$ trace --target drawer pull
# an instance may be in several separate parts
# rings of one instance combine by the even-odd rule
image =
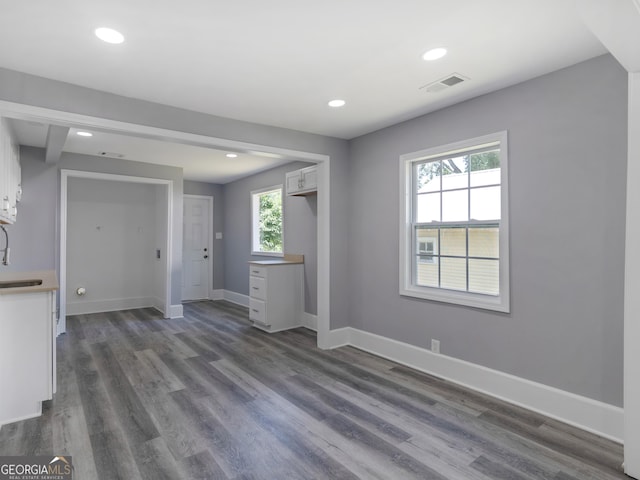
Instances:
[[[253,312],[258,313],[259,313],[259,310],[253,309],[252,310]]]
[[[259,290],[259,288],[257,287],[252,287],[253,290]]]
[[[261,273],[260,272],[259,270],[253,270],[252,273],[257,274]]]

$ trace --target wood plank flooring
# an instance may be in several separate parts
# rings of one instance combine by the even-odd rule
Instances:
[[[0,428],[0,455],[72,455],[76,479],[204,479],[245,480],[307,479],[560,480],[604,480],[628,478],[621,472],[622,446],[536,414],[348,347],[323,352],[315,347],[315,334],[302,328],[270,335],[249,326],[246,310],[225,302],[196,302],[185,304],[185,319],[165,320],[152,308],[69,317],[67,334],[58,338],[58,392],[53,400],[45,403],[43,416]]]

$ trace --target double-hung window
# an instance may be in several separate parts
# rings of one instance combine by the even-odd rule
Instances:
[[[507,132],[494,134],[404,155],[400,157],[401,177],[401,214],[402,221],[400,240],[400,294],[433,300],[506,312],[509,310],[508,223],[507,146]]]
[[[275,186],[251,192],[252,216],[252,254],[259,255],[283,256],[283,202],[282,185]]]

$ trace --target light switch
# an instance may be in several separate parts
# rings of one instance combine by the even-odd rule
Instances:
[[[222,232],[216,232],[215,237],[217,240],[222,239],[223,235]]]

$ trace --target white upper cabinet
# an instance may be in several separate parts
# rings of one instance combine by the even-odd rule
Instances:
[[[308,195],[317,192],[317,166],[308,167],[298,170],[286,173],[286,191],[287,195]]]
[[[14,223],[17,217],[18,203],[20,201],[22,193],[21,184],[21,170],[19,156],[19,147],[15,138],[11,130],[7,119],[1,117],[0,122],[0,223]]]

